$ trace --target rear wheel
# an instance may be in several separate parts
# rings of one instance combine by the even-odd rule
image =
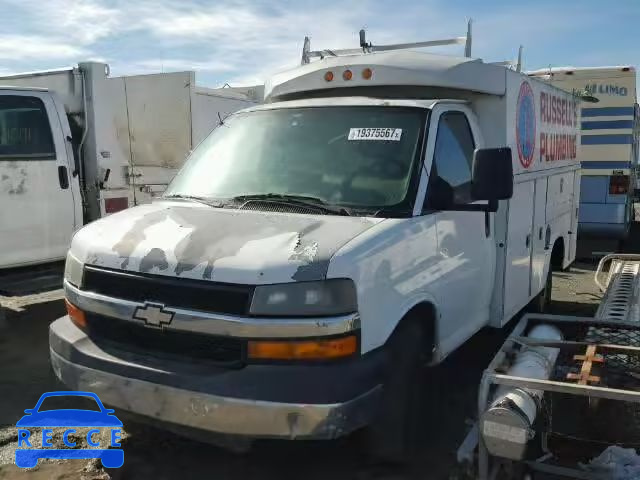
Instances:
[[[543,290],[536,296],[532,303],[532,310],[536,313],[544,313],[549,311],[551,303],[552,285],[552,271],[550,266],[548,271],[547,276]]]
[[[419,321],[408,321],[400,325],[389,341],[388,350],[389,357],[386,370],[381,403],[377,418],[364,432],[366,453],[372,460],[386,462],[406,462],[414,455],[420,443],[420,432],[425,430],[421,421],[424,412],[433,411],[433,405],[440,390],[438,385],[426,392],[426,383],[429,369],[425,367],[425,332]]]

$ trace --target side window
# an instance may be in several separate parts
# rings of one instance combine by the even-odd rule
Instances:
[[[459,205],[466,204],[472,201],[470,192],[471,182],[471,167],[475,146],[472,133],[467,118],[463,112],[447,112],[440,116],[437,132],[433,161],[430,176],[427,199],[425,209],[437,209],[434,199],[435,195],[447,195],[453,203]]]
[[[24,96],[0,95],[0,160],[29,160],[55,159],[55,150],[50,126],[45,106],[39,98]]]

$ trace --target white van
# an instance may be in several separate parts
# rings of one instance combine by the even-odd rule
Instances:
[[[95,391],[107,403],[167,426],[252,438],[334,438],[366,427],[372,453],[394,459],[408,449],[417,409],[427,409],[441,387],[437,384],[424,385],[421,366],[440,362],[484,326],[501,327],[533,300],[543,309],[549,299],[552,267],[565,268],[574,260],[579,176],[578,98],[511,69],[473,59],[375,47],[365,43],[356,53],[304,51],[304,58],[325,57],[277,75],[266,85],[266,104],[246,109],[230,117],[197,148],[159,201],[110,216],[85,227],[75,235],[67,260],[65,286],[69,314],[53,323],[50,330],[51,361],[56,375],[71,388]],[[541,117],[541,104],[553,101],[559,116]]]
[[[119,77],[110,76],[108,64],[85,62],[73,68],[4,76],[0,80],[0,291],[11,276],[11,268],[45,263],[64,259],[73,233],[85,223],[128,207],[146,202],[161,193],[183,163],[190,150],[213,130],[227,114],[257,103],[260,95],[229,88],[212,89],[196,86],[194,71]]]

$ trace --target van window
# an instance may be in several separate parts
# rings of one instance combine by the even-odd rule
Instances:
[[[52,135],[45,107],[42,101],[36,97],[22,96],[0,95],[0,160],[29,159],[55,159],[55,152]]]
[[[451,191],[454,204],[459,205],[471,203],[471,168],[475,146],[472,133],[466,116],[461,112],[448,112],[441,115],[437,131],[433,162],[430,176],[429,191],[434,190],[430,187],[437,182]],[[425,204],[426,209],[434,209],[428,200]]]

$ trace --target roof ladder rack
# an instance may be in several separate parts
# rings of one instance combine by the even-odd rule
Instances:
[[[517,72],[521,72],[522,68],[522,60],[523,46],[521,45],[518,50],[518,56],[516,61],[510,60],[499,62],[489,62],[493,65],[497,65],[512,68]]]
[[[325,50],[311,51],[310,42],[309,36],[305,37],[304,41],[301,64],[309,64],[312,58],[323,58],[331,56],[334,57],[345,55],[364,54],[378,52],[419,48],[461,44],[465,44],[464,57],[471,57],[472,35],[472,20],[468,20],[467,31],[466,36],[446,39],[435,40],[411,43],[384,45],[374,45],[370,42],[366,42],[366,33],[364,29],[360,31],[360,48],[333,50]]]

